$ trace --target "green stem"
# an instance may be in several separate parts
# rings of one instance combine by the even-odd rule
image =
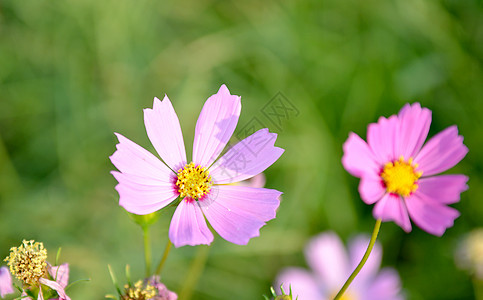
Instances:
[[[149,277],[151,274],[151,269],[150,271],[151,263],[151,254],[150,241],[149,226],[143,226],[142,229],[143,229],[144,249],[146,277]]]
[[[483,282],[480,280],[475,276],[472,280],[475,294],[475,299],[478,300],[483,300]]]
[[[190,300],[193,292],[193,291],[197,284],[206,264],[209,252],[210,246],[199,246],[195,259],[192,264],[188,273],[188,275],[185,279],[183,287],[179,295],[179,299]]]
[[[162,269],[170,251],[172,244],[172,242],[168,239],[167,245],[166,246],[161,260],[156,270],[155,274],[160,275]]]
[[[378,235],[381,224],[381,219],[378,219],[376,222],[372,235],[372,236],[367,249],[361,261],[350,276],[343,286],[337,294],[334,299],[335,300],[341,299],[342,296],[352,282],[358,274],[366,262],[372,250]]]

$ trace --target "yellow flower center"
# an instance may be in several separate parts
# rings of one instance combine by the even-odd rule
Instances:
[[[21,247],[12,247],[10,250],[10,255],[3,260],[7,262],[12,274],[27,285],[32,285],[38,282],[39,279],[45,274],[47,265],[46,261],[47,257],[47,250],[44,248],[43,243],[35,242],[32,240],[29,241],[23,240]]]
[[[185,168],[178,170],[176,184],[181,198],[188,197],[196,200],[199,199],[205,195],[210,191],[212,184],[212,179],[205,167],[197,166],[192,162],[183,167]]]
[[[141,280],[139,280],[133,285],[135,286],[130,286],[126,284],[124,287],[125,289],[125,294],[120,298],[123,300],[146,300],[154,298],[156,295],[156,290],[153,286],[148,283],[147,282],[145,286]]]
[[[423,172],[414,170],[419,166],[413,163],[412,157],[406,162],[402,156],[396,161],[387,163],[382,171],[381,176],[385,184],[387,192],[392,193],[398,194],[402,196],[408,196],[418,188],[417,180],[421,177],[422,173]]]

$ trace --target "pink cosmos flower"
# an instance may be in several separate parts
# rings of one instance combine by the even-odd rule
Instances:
[[[5,295],[14,293],[14,291],[12,283],[12,279],[9,271],[7,267],[4,266],[0,268],[0,296],[3,298]]]
[[[241,104],[239,96],[231,95],[226,86],[222,85],[217,94],[210,97],[204,105],[197,122],[194,139],[192,161],[188,162],[179,121],[171,103],[167,96],[161,101],[155,97],[152,109],[144,109],[145,126],[148,136],[163,162],[147,151],[120,134],[116,134],[119,140],[116,152],[109,158],[120,172],[111,172],[119,183],[116,188],[120,196],[120,205],[130,212],[136,214],[148,214],[167,206],[177,198],[181,199],[176,209],[169,228],[169,238],[176,247],[187,245],[210,244],[214,238],[206,223],[205,216],[214,229],[225,239],[236,244],[247,244],[250,238],[258,236],[260,228],[269,220],[274,219],[281,192],[270,189],[229,185],[252,177],[262,172],[277,160],[285,150],[274,146],[277,135],[265,129],[261,129],[229,149],[221,158],[217,159],[233,134],[240,114]]]
[[[306,248],[305,254],[308,265],[312,268],[313,273],[301,268],[290,267],[280,273],[276,280],[275,286],[280,287],[283,283],[283,287],[286,292],[291,288],[294,300],[297,296],[301,300],[326,300],[333,299],[362,258],[369,242],[369,238],[363,235],[358,236],[349,242],[348,253],[338,236],[330,231],[319,235],[312,239]],[[384,268],[379,271],[382,255],[382,249],[377,241],[364,267],[344,295],[342,299],[359,300],[399,300],[404,298],[401,294],[401,286],[399,276],[393,268]]]
[[[66,296],[65,289],[68,284],[69,274],[69,267],[67,263],[57,266],[51,266],[49,263],[47,267],[48,274],[55,280],[50,280],[43,277],[39,279],[39,283],[43,284],[56,291],[59,297],[57,298],[49,298],[49,300],[71,300],[69,296]],[[42,290],[39,290],[39,292],[37,300],[45,300]],[[32,299],[30,296],[29,298],[25,290],[22,294],[23,299]]]
[[[453,226],[455,220],[459,215],[458,211],[446,205],[460,201],[460,194],[468,188],[466,184],[468,177],[461,175],[435,175],[454,167],[469,151],[463,143],[463,137],[458,135],[457,126],[451,126],[433,137],[423,146],[428,133],[431,121],[431,111],[426,108],[422,108],[418,102],[412,105],[406,104],[399,113],[388,118],[381,117],[378,122],[368,125],[367,143],[354,133],[350,133],[348,139],[343,146],[344,152],[342,162],[346,170],[354,176],[361,178],[359,186],[359,192],[363,201],[368,204],[376,203],[373,212],[374,217],[383,221],[388,221],[392,220],[408,233],[412,229],[409,217],[421,228],[431,234],[441,236],[447,228]]]
[[[49,263],[47,267],[48,274],[55,280],[51,280],[44,278],[40,278],[39,282],[47,286],[56,291],[59,297],[57,298],[49,298],[49,300],[71,300],[69,296],[66,295],[65,290],[68,284],[69,274],[69,267],[67,263],[57,266],[51,266]],[[42,290],[40,290],[38,296],[37,300],[43,300],[45,299],[43,295]],[[33,298],[27,297],[27,293],[23,292],[22,295],[23,299],[31,299]]]

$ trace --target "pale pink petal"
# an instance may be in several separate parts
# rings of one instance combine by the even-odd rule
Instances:
[[[398,273],[394,270],[390,268],[383,268],[379,273],[374,279],[368,288],[362,300],[402,300],[405,298],[401,293],[401,284]]]
[[[451,204],[459,202],[461,193],[468,189],[466,182],[468,181],[468,177],[464,175],[456,174],[458,175],[443,175],[419,179],[418,183],[418,187],[417,191],[419,195],[424,195],[433,199],[439,203],[444,204]]]
[[[166,164],[172,169],[176,171],[186,165],[186,153],[180,125],[178,118],[170,101],[166,95],[162,102],[158,98],[154,98],[153,109],[144,109],[144,118],[146,130],[149,138],[155,149]]]
[[[179,193],[176,190],[173,177],[173,173],[167,175],[164,180],[151,178],[146,178],[130,174],[126,174],[113,171],[110,173],[117,179],[119,183],[116,188],[120,196],[119,204],[129,212],[140,215],[148,214],[156,211],[166,206],[178,197]]]
[[[373,210],[373,214],[376,219],[382,219],[382,221],[393,221],[402,228],[405,232],[410,232],[412,228],[404,201],[400,196],[393,194],[388,193],[381,200],[376,203]]]
[[[231,95],[226,86],[222,85],[217,93],[209,98],[205,103],[197,121],[193,149],[193,163],[208,167],[213,163],[220,154],[231,137],[237,124],[241,109],[241,104],[240,97],[235,95]]]
[[[6,295],[9,294],[14,293],[11,276],[9,271],[7,267],[1,267],[0,270],[0,295],[2,298]]]
[[[421,108],[420,103],[415,103],[412,105],[406,104],[401,110],[398,115],[399,123],[399,127],[397,133],[395,158],[402,156],[406,159],[413,158],[421,148],[428,134],[431,122],[431,111],[426,108]]]
[[[225,153],[210,169],[210,174],[215,184],[223,184],[237,182],[250,178],[262,172],[276,161],[282,154],[284,150],[274,146],[277,136],[275,133],[271,133],[265,128],[256,132],[238,143]]]
[[[446,229],[454,225],[454,220],[461,214],[455,209],[441,204],[437,202],[437,199],[432,199],[420,194],[417,191],[405,200],[409,214],[414,223],[427,232],[437,236],[442,236]]]
[[[236,185],[249,187],[258,188],[262,188],[264,187],[266,182],[266,178],[264,174],[262,173],[259,174],[249,179],[242,181],[236,183]]]
[[[382,258],[382,248],[380,244],[376,242],[369,257],[364,266],[354,281],[354,285],[357,286],[359,282],[363,285],[365,285],[372,280],[379,270]],[[351,272],[355,269],[360,262],[366,251],[370,241],[370,236],[360,235],[349,241],[348,247],[351,267],[350,268]]]
[[[376,161],[373,153],[365,141],[360,138],[357,134],[351,132],[343,147],[344,154],[342,158],[342,163],[344,167],[348,172],[354,176],[358,177],[367,176],[377,177],[381,167]]]
[[[119,140],[119,142],[116,146],[117,150],[115,152],[110,158],[111,162],[124,174],[130,174],[142,177],[157,179],[161,181],[166,181],[173,172],[168,167],[152,154],[148,151],[126,138],[120,134],[115,133]]]
[[[210,244],[213,240],[213,235],[208,228],[199,205],[195,200],[188,198],[184,198],[178,205],[172,218],[169,230],[169,238],[176,247],[180,247],[185,245],[189,245],[193,246],[203,244]]]
[[[63,287],[57,282],[50,280],[44,279],[46,278],[40,278],[39,282],[51,288],[57,292],[61,300],[70,300],[70,298],[66,295]]]
[[[362,200],[367,204],[372,204],[381,199],[384,195],[386,191],[384,184],[381,179],[376,177],[367,177],[363,176],[360,181],[358,189]]]
[[[245,245],[252,237],[259,236],[259,229],[268,221],[275,218],[277,209],[280,202],[279,198],[282,193],[272,189],[244,187],[240,186],[220,185],[222,186],[213,186],[208,196],[199,202],[203,212],[210,224],[221,237],[228,241],[236,244]]]
[[[298,298],[300,300],[322,300],[327,299],[320,285],[316,280],[313,275],[306,271],[302,269],[298,268],[288,268],[283,270],[276,280],[275,286],[277,290],[277,292],[281,293],[280,286],[283,285],[284,291],[288,294],[291,287],[293,298],[294,299]]]
[[[398,127],[398,118],[394,115],[387,119],[383,117],[379,117],[378,123],[373,123],[369,124],[367,134],[367,139],[369,147],[372,151],[376,160],[378,161],[379,165],[383,165],[387,163],[396,159],[396,135]]]
[[[48,271],[50,275],[54,280],[60,284],[62,288],[64,288],[68,285],[69,275],[69,267],[68,263],[64,263],[59,266],[48,266]]]
[[[414,160],[419,166],[418,169],[422,171],[424,176],[428,176],[442,172],[451,168],[464,158],[468,151],[468,148],[463,143],[463,137],[458,135],[458,131],[456,126],[451,126],[436,135],[425,144]]]
[[[305,254],[308,264],[312,268],[329,291],[336,291],[340,289],[350,274],[350,263],[343,243],[335,233],[330,232],[321,234],[311,240],[306,248]]]
[[[44,300],[42,289],[39,289],[38,297],[37,300]]]

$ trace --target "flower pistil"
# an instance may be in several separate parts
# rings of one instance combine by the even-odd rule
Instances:
[[[156,296],[156,292],[155,287],[148,283],[144,284],[143,281],[139,280],[134,285],[134,286],[125,285],[125,293],[122,297],[123,300],[140,300],[151,299],[155,297]]]
[[[178,170],[176,184],[181,198],[188,197],[196,200],[200,198],[209,193],[212,185],[212,181],[211,177],[205,167],[197,166],[192,162],[183,168]]]
[[[46,263],[47,255],[47,251],[41,242],[35,242],[32,240],[29,241],[23,240],[22,244],[18,248],[13,246],[10,250],[10,255],[4,259],[7,263],[13,275],[26,284],[31,285],[37,283],[42,276],[46,273],[47,261]]]
[[[393,162],[388,162],[384,167],[380,175],[383,180],[387,190],[387,192],[397,194],[403,196],[408,196],[415,191],[418,187],[417,181],[422,175],[422,171],[415,171],[418,165],[413,163],[413,159],[411,158],[406,162],[402,156],[399,159]]]

